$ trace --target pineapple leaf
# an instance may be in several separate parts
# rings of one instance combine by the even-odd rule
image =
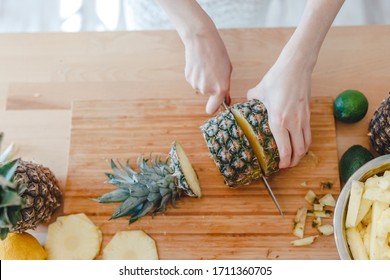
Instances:
[[[126,166],[122,165],[122,163],[118,161],[118,163],[122,169],[123,170],[127,173],[128,177],[130,177],[130,178],[134,175],[137,173],[135,171],[131,169],[131,168],[128,164],[124,165]]]
[[[117,189],[113,191],[105,194],[104,194],[98,198],[94,199],[92,199],[100,203],[105,203],[122,202],[126,200],[129,196],[130,194],[128,189]]]
[[[111,167],[114,172],[120,177],[125,180],[129,177],[121,171],[115,163],[114,160],[111,160]]]
[[[169,193],[165,195],[164,195],[162,199],[158,208],[157,207],[155,211],[154,211],[152,215],[154,216],[156,214],[160,212],[165,212],[167,208],[166,207],[167,203],[171,197],[170,193]]]
[[[9,229],[7,228],[0,228],[0,236],[1,240],[5,240],[9,232]]]
[[[7,181],[11,181],[15,173],[17,167],[19,163],[19,161],[18,160],[14,160],[5,164],[0,167],[0,176],[3,176]]]
[[[14,149],[14,145],[12,142],[0,155],[0,162],[5,162],[11,159],[11,154],[13,153]]]
[[[12,225],[8,215],[7,208],[2,208],[0,211],[0,228],[10,228]]]
[[[6,207],[13,206],[17,206],[22,204],[22,199],[20,195],[16,192],[9,189],[8,191],[4,191],[0,199],[0,207]]]
[[[13,207],[8,207],[8,215],[10,219],[12,225],[16,225],[21,219],[22,221],[22,216],[21,212],[22,206],[11,206]]]
[[[123,202],[115,211],[112,215],[110,219],[114,219],[125,216],[130,214],[134,207],[146,201],[147,197],[143,196],[144,197],[130,197]]]
[[[133,214],[129,221],[129,225],[130,224],[134,222],[139,218],[144,216],[155,207],[156,203],[156,202],[155,202],[150,201],[146,202],[142,209],[137,213]]]

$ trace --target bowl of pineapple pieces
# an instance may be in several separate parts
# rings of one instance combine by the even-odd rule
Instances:
[[[349,179],[342,190],[336,204],[334,216],[335,239],[338,252],[341,259],[346,260],[390,260],[390,154],[375,158],[357,170]]]

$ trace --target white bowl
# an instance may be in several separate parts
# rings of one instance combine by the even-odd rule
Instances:
[[[348,204],[351,186],[353,180],[364,181],[368,178],[374,175],[382,173],[387,170],[390,170],[390,154],[388,155],[380,156],[368,162],[357,170],[349,179],[346,183],[341,192],[338,198],[335,209],[334,218],[334,234],[336,245],[339,255],[342,260],[349,260],[353,259],[348,245],[346,240],[345,227],[345,223],[347,207]]]

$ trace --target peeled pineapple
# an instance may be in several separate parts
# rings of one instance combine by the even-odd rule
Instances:
[[[57,218],[56,222],[49,225],[47,239],[45,247],[49,260],[92,260],[97,256],[100,250],[102,239],[102,234],[100,230],[85,214],[81,213]]]
[[[158,255],[156,245],[154,240],[142,230],[136,230],[132,231],[121,231],[116,233],[112,239],[103,250],[103,259],[106,260],[158,260]]]

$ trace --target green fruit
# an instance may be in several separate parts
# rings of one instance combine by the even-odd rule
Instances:
[[[335,118],[343,122],[350,123],[354,123],[362,119],[366,115],[368,108],[368,101],[364,94],[356,90],[346,90],[339,94],[335,100],[333,105],[334,113]]]
[[[354,172],[362,166],[369,161],[373,159],[373,155],[364,147],[359,145],[355,145],[351,147],[350,147],[343,155],[340,160],[339,165],[340,178],[342,182],[346,182]]]

